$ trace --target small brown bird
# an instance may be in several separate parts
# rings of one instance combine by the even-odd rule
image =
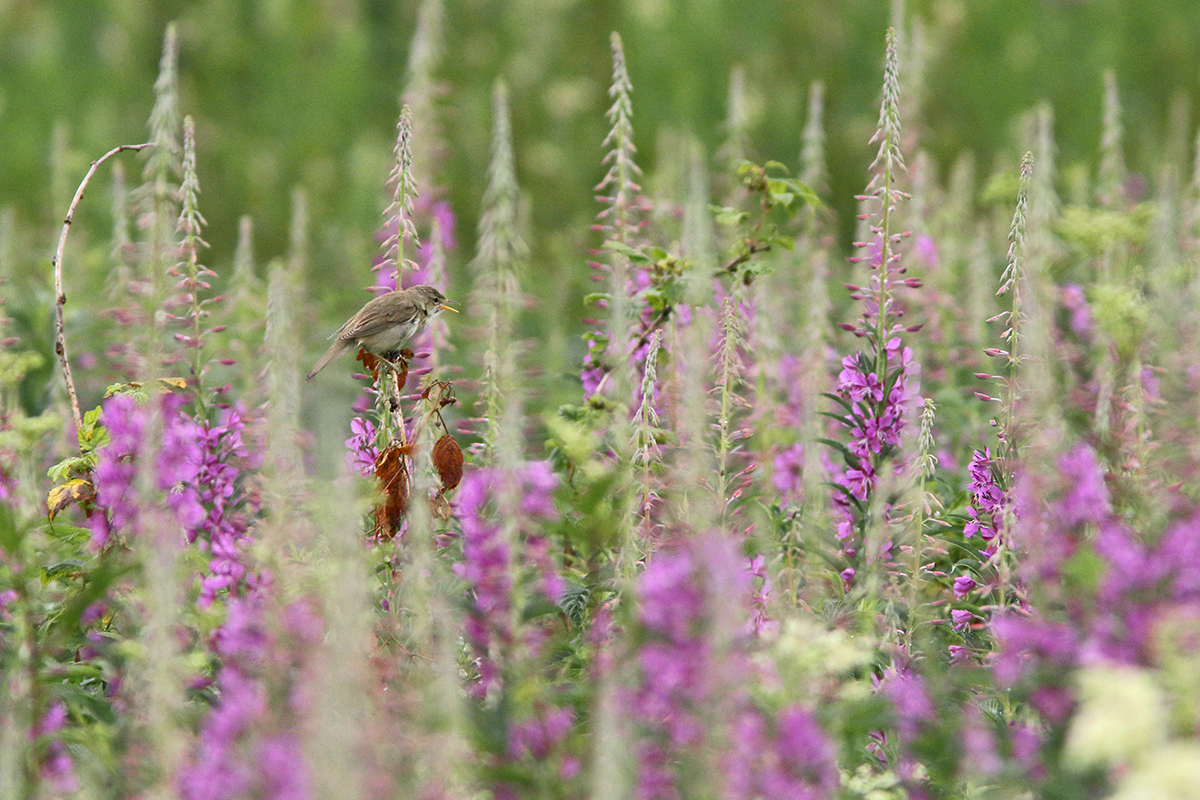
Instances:
[[[377,356],[392,360],[404,344],[423,329],[429,321],[445,310],[457,313],[456,309],[445,304],[446,299],[437,288],[427,285],[418,285],[402,290],[393,291],[370,300],[334,334],[336,340],[305,377],[310,380],[333,359],[345,351],[360,347]]]

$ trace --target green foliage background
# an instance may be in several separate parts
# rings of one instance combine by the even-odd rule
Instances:
[[[228,277],[239,216],[253,216],[259,265],[287,251],[291,193],[299,186],[309,196],[309,297],[319,300],[319,331],[337,323],[361,302],[380,212],[417,8],[416,1],[348,0],[6,0],[0,3],[0,206],[13,208],[7,248],[18,294],[40,298],[49,281],[49,258],[63,212],[87,164],[113,145],[143,140],[165,24],[180,24],[182,109],[196,118],[209,264]],[[590,198],[599,179],[610,73],[609,31],[622,32],[634,85],[635,131],[649,191],[672,180],[670,161],[684,135],[697,135],[712,154],[721,144],[731,69],[746,69],[752,157],[796,163],[809,86],[824,81],[830,182],[824,199],[838,212],[844,247],[853,228],[853,197],[863,186],[878,102],[881,41],[896,9],[883,0],[631,0],[611,3],[594,0],[447,0],[439,119],[446,146],[438,180],[458,215],[458,252],[451,257],[452,287],[465,292],[486,168],[491,83],[502,76],[510,85],[518,177],[527,201],[526,237],[533,250],[528,288],[541,302],[526,331],[553,343],[542,356],[546,369],[573,371],[583,351],[577,337],[586,281],[585,250],[598,242],[588,229],[598,207]],[[923,76],[905,78],[905,91],[920,94],[919,118],[904,120],[945,171],[962,152],[973,152],[982,173],[1014,168],[1023,150],[1018,119],[1041,99],[1054,106],[1062,172],[1096,165],[1104,69],[1114,69],[1121,92],[1127,163],[1133,173],[1153,177],[1161,160],[1185,162],[1200,74],[1200,3],[1182,0],[923,0],[901,12],[919,19],[930,57]],[[98,246],[108,231],[107,172],[95,182],[78,218]]]

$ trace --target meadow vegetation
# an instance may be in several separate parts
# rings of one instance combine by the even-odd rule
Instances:
[[[565,310],[546,302],[560,276],[531,243],[507,83],[494,82],[470,257],[456,240],[461,194],[438,182],[452,160],[438,122],[441,3],[425,0],[417,20],[377,234],[352,280],[377,290],[431,283],[457,302],[462,314],[438,316],[395,365],[361,352],[302,382],[326,332],[306,297],[315,273],[308,195],[294,192],[286,256],[258,265],[251,218],[219,235],[237,244],[224,268],[210,266],[200,128],[181,101],[178,27],[167,24],[145,142],[108,142],[76,196],[64,193],[55,290],[8,302],[0,372],[0,780],[4,797],[360,798],[772,798],[1199,797],[1200,750],[1200,174],[1180,141],[1148,189],[1126,168],[1117,76],[1106,78],[1095,172],[1059,173],[1053,108],[1039,103],[1018,121],[1020,148],[993,174],[964,154],[942,172],[923,145],[921,27],[899,18],[864,61],[877,62],[873,134],[855,195],[831,197],[823,84],[811,83],[796,131],[800,158],[752,153],[745,74],[734,73],[719,148],[682,133],[659,152],[654,175],[642,173],[635,85],[621,34],[608,38],[611,75],[591,227],[576,232],[578,265],[558,266],[592,288]],[[582,345],[561,348],[554,321],[577,311]],[[856,208],[852,248],[842,244],[842,207]],[[579,357],[569,376],[548,375],[565,351]],[[1,252],[24,240],[8,215]],[[346,370],[356,372],[354,395],[334,387]],[[58,316],[38,337],[31,313]],[[325,443],[344,438],[333,467]]]

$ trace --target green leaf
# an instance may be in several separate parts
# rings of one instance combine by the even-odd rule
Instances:
[[[92,452],[84,455],[68,457],[48,469],[48,477],[56,484],[62,484],[74,477],[91,471],[96,466],[96,457]]]
[[[632,262],[643,265],[653,263],[653,259],[646,254],[621,242],[613,240],[608,240],[602,245],[602,249],[624,256]]]
[[[58,523],[54,522],[44,526],[40,529],[51,537],[69,543],[79,543],[88,541],[92,533],[86,528]]]
[[[820,395],[835,402],[844,408],[848,414],[856,416],[856,413],[851,403],[838,395],[832,393],[824,392]]]
[[[862,503],[846,486],[833,482],[822,482],[827,486],[842,493],[856,508],[860,515],[866,512]]]
[[[771,245],[780,247],[792,253],[795,249],[796,245],[793,237],[781,235],[775,235],[768,238],[767,240]]]
[[[748,218],[748,214],[733,208],[727,207],[714,208],[714,221],[718,224],[724,226],[732,226],[744,223]]]
[[[55,564],[44,567],[42,571],[44,581],[49,581],[62,577],[70,577],[76,574],[82,575],[87,569],[89,565],[88,562],[78,559],[66,559]]]
[[[76,683],[57,680],[50,686],[54,696],[62,700],[66,706],[70,717],[111,724],[117,720],[110,703],[105,696],[99,695]],[[104,674],[96,668],[97,676],[81,679],[87,681],[99,691],[99,682],[105,679]]]
[[[862,419],[857,414],[843,415],[832,412],[822,411],[817,413],[830,419],[834,420],[843,425],[847,425],[851,422],[862,425]],[[847,415],[851,418],[848,420]]]
[[[853,454],[841,443],[831,439],[820,437],[816,441],[835,449],[842,453],[846,460],[848,465],[856,469],[861,467],[861,460]]]

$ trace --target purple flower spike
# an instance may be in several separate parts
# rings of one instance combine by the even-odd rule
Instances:
[[[109,433],[109,443],[97,452],[97,465],[93,475],[97,503],[102,511],[91,516],[92,536],[91,545],[94,550],[103,548],[113,530],[127,529],[130,534],[134,533],[138,512],[138,498],[134,483],[137,472],[135,459],[142,444],[144,414],[131,395],[114,395],[104,402],[100,420]]]

